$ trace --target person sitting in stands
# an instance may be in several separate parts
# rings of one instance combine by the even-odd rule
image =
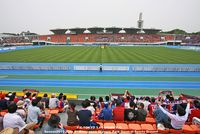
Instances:
[[[156,108],[157,108],[157,104],[155,102],[155,98],[153,96],[151,99],[151,103],[148,107],[149,114],[152,116],[155,116],[153,114]]]
[[[119,101],[117,101],[116,104],[116,106],[113,110],[113,120],[116,121],[124,121],[124,107],[121,106],[121,102]]]
[[[196,109],[200,109],[200,102],[198,100],[194,100],[193,102],[193,106],[191,110]]]
[[[1,95],[0,104],[0,109],[2,110],[6,110],[8,107],[7,103],[8,105],[8,101],[5,97],[5,94],[3,94]]]
[[[96,127],[100,127],[98,126],[100,125],[95,122],[91,121],[91,117],[92,115],[91,111],[87,109],[88,105],[88,103],[86,100],[82,102],[82,109],[78,112],[79,124],[81,126],[85,126]]]
[[[97,103],[98,104],[98,108],[101,109],[105,106],[104,105],[103,98],[101,97],[99,97],[99,99]]]
[[[59,103],[58,97],[57,99],[54,93],[53,92],[49,101],[49,107],[50,109],[54,109],[58,107],[58,101]]]
[[[95,96],[91,96],[90,99],[90,105],[94,107],[95,110],[97,106],[96,100],[96,97]]]
[[[140,121],[146,121],[147,112],[148,111],[144,110],[144,104],[143,103],[139,103],[137,107],[138,107],[137,114],[137,120]]]
[[[135,104],[132,100],[129,104],[130,106],[130,108],[125,109],[124,114],[124,120],[127,121],[132,121],[136,120],[137,116],[137,111],[135,109]]]
[[[105,99],[104,104],[109,104],[110,106],[110,97],[109,96],[105,96]]]
[[[145,109],[148,113],[148,107],[151,103],[150,102],[150,97],[146,96],[148,97],[145,97],[143,104],[144,104],[144,111]]]
[[[99,115],[99,119],[106,120],[112,120],[112,110],[109,105],[110,104],[105,104],[103,109],[101,111]]]
[[[37,124],[40,124],[40,126],[38,127],[42,128],[43,123],[42,122],[44,121],[45,115],[44,113],[43,115],[39,107],[37,107],[38,103],[38,101],[39,100],[35,99],[33,100],[32,101],[32,106],[31,104],[28,108],[27,121],[27,123],[34,122]]]
[[[189,101],[188,101],[186,109],[184,109],[181,105],[177,105],[176,112],[176,114],[172,114],[167,111],[162,107],[160,102],[158,102],[158,104],[159,108],[155,110],[154,115],[155,115],[157,124],[161,123],[162,124],[167,128],[178,129],[182,129],[183,126],[188,118],[189,111],[190,107],[190,105]]]
[[[77,109],[76,111],[75,109],[76,105],[74,103],[70,103],[70,105],[67,111],[68,118],[67,123],[68,126],[75,126],[79,124],[77,117],[78,113]]]
[[[63,112],[64,111],[64,107],[63,96],[59,96],[58,99],[59,100],[58,104],[59,112]]]
[[[42,97],[41,101],[43,104],[44,102],[45,108],[49,108],[49,99],[47,94],[46,93],[43,95],[43,99]]]
[[[79,121],[79,125],[82,126],[90,126],[90,122],[92,114],[90,110],[87,109],[88,103],[87,105],[87,101],[83,101],[82,104],[82,108],[78,113]]]
[[[35,93],[33,93],[32,98],[31,96],[32,100],[33,100],[37,98],[37,94]]]
[[[16,97],[16,92],[13,92],[12,94],[14,97],[14,101],[16,104],[19,100],[17,96]]]
[[[31,94],[32,93],[28,92],[24,95],[24,100],[25,104],[24,105],[27,110],[28,108],[31,104]]]
[[[67,96],[65,95],[63,95],[63,101],[65,106],[68,106],[69,102],[68,103]]]
[[[5,115],[3,119],[3,127],[6,128],[10,128],[8,127],[13,128],[18,128],[19,131],[23,130],[22,129],[26,124],[22,118],[16,113],[17,109],[17,107],[16,103],[11,103],[8,107],[8,113],[6,114]]]
[[[25,122],[26,120],[27,114],[25,109],[24,108],[24,102],[21,100],[19,100],[16,105],[17,105],[18,108],[16,112]]]
[[[126,98],[124,100],[125,104],[124,102],[124,107],[128,109],[129,107],[130,109],[130,96],[126,96]]]
[[[50,119],[49,119],[47,124],[44,128],[42,134],[51,134],[49,133],[55,134],[53,133],[57,134],[55,133],[60,134],[65,134],[66,132],[66,131],[63,127],[63,126],[60,122],[60,117],[57,115],[53,115],[55,114],[51,115]]]
[[[95,111],[94,107],[93,107],[88,99],[85,100],[87,104],[87,109],[91,111],[92,115],[96,114],[95,113]]]

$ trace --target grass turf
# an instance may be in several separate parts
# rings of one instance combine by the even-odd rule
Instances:
[[[109,47],[102,49],[99,47],[95,47],[81,46],[77,47],[69,46],[71,47],[65,46],[46,46],[46,47],[30,49],[26,50],[20,50],[3,53],[0,53],[0,62],[33,62],[56,63],[145,63],[176,64],[200,64],[200,53],[193,51],[176,49],[161,47]]]

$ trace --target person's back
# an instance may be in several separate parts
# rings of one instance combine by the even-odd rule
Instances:
[[[47,124],[44,128],[42,134],[48,134],[55,133],[56,134],[56,133],[60,134],[64,134],[66,132],[64,130],[58,127],[52,127]]]
[[[144,110],[144,104],[142,103],[140,103],[138,107],[137,114],[137,120],[140,121],[146,121],[147,112],[148,111]]]
[[[49,99],[47,94],[44,94],[43,99],[42,97],[41,102],[45,103],[45,108],[49,108]]]
[[[134,102],[130,102],[129,104],[130,108],[125,109],[124,114],[124,120],[127,121],[131,121],[136,120],[137,116],[137,111],[135,109],[135,103]]]
[[[40,109],[38,108],[40,107],[37,107],[38,102],[35,100],[33,100],[32,103],[33,104],[28,107],[27,122],[28,123],[33,122],[38,123],[38,118],[40,114],[42,114]]]
[[[7,101],[8,102],[6,99],[1,99],[0,102],[0,106],[1,110],[6,110],[7,108],[7,103],[8,105]]]
[[[59,103],[58,97],[57,99],[53,93],[52,96],[49,101],[49,108],[53,109],[58,107],[58,101]]]
[[[113,120],[118,121],[123,121],[124,119],[124,107],[120,106],[121,104],[118,100],[117,105],[113,110]]]
[[[62,124],[60,124],[60,117],[57,115],[52,115],[48,121],[47,125],[45,126],[42,132],[42,134],[52,134],[50,133],[55,134],[53,133],[57,134],[55,133],[60,134],[65,134],[66,133],[65,129],[64,129]]]
[[[108,105],[107,103],[101,111],[99,118],[105,120],[112,120],[112,110]]]
[[[78,119],[77,118],[78,112],[79,111],[75,110],[75,106],[77,106],[73,103],[70,103],[69,109],[67,110],[68,120],[67,121],[67,125],[70,126],[78,125]]]
[[[90,122],[92,114],[90,110],[86,109],[87,107],[87,103],[88,102],[84,101],[82,103],[82,109],[78,112],[79,124],[81,126],[90,126]]]
[[[3,119],[3,127],[6,128],[10,128],[8,127],[14,128],[18,128],[20,132],[21,130],[26,124],[19,115],[18,116],[16,112],[17,108],[17,105],[15,103],[11,103],[8,108],[8,112],[10,112],[6,114]]]

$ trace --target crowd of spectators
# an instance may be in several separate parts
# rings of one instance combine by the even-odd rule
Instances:
[[[20,44],[25,43],[32,43],[32,40],[34,40],[38,38],[37,36],[10,36],[8,37],[1,37],[0,40],[0,45],[7,44],[7,45],[14,44],[19,43],[17,44],[22,43]]]
[[[175,36],[176,40],[181,40],[182,42],[187,44],[188,45],[200,45],[200,35],[184,35],[180,34],[182,35],[177,35]]]
[[[0,110],[8,112],[4,116],[0,115],[0,132],[2,129],[11,128],[15,129],[20,132],[24,131],[32,133],[36,124],[40,129],[41,127],[44,134],[48,133],[50,131],[59,131],[59,133],[64,133],[66,131],[61,123],[59,115],[52,114],[47,123],[43,128],[43,125],[46,115],[45,109],[58,109],[59,111],[68,115],[66,122],[68,126],[74,126],[93,127],[97,128],[101,125],[97,124],[99,120],[108,121],[138,121],[145,122],[148,116],[155,118],[158,128],[168,128],[177,130],[182,129],[183,126],[188,120],[189,115],[192,113],[192,110],[200,110],[200,103],[197,96],[193,98],[183,95],[178,96],[180,97],[174,97],[172,91],[162,92],[167,95],[161,95],[161,94],[157,97],[151,97],[147,96],[137,97],[133,95],[126,90],[123,96],[120,95],[116,97],[109,96],[101,97],[97,100],[95,96],[92,96],[88,99],[83,100],[81,104],[82,108],[76,110],[76,104],[71,102],[69,103],[65,95],[61,92],[57,97],[53,92],[49,99],[47,93],[42,97],[38,97],[37,94],[28,92],[23,96],[16,96],[16,92],[12,93],[10,92],[7,94],[0,94]]]
[[[145,34],[101,34],[81,34],[77,35],[68,35],[70,38],[70,42],[139,42],[152,43],[166,41],[171,41],[175,39],[177,40],[181,40],[183,42],[181,43],[185,43],[189,45],[193,44],[198,45],[200,45],[200,35],[173,35]],[[17,36],[1,37],[0,40],[0,45],[5,44],[14,44],[18,43],[19,44],[28,43],[32,43],[32,40],[37,40],[37,39],[55,42],[66,42],[67,38],[67,35],[50,35],[52,36],[44,35],[39,36],[37,35],[33,35],[25,36],[19,35],[21,36]],[[51,37],[50,41],[49,38],[47,37]]]

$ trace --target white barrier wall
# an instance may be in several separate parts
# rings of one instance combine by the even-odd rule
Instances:
[[[99,70],[99,66],[74,66],[74,70]]]
[[[103,70],[108,71],[129,71],[129,66],[103,66]]]
[[[129,66],[102,66],[102,70],[105,71],[129,71]],[[74,66],[74,70],[82,70],[84,71],[89,70],[87,71],[91,70],[89,71],[94,70],[98,70],[101,68],[98,66]]]
[[[71,70],[71,67],[69,66],[2,66],[1,64],[0,69],[1,70]]]
[[[151,71],[166,72],[171,72],[169,71],[174,72],[200,72],[200,67],[191,67],[187,66],[189,67],[179,66],[150,66],[146,65],[148,66],[132,66],[132,70],[135,71]]]

